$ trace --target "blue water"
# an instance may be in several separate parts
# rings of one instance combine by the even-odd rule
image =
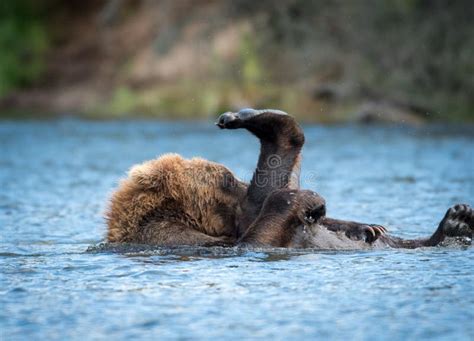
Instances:
[[[225,164],[243,179],[249,179],[258,154],[258,142],[244,131],[220,131],[208,123],[112,122],[90,122],[75,120],[0,122],[0,340],[169,339],[312,339],[316,338],[349,339],[426,339],[473,340],[474,334],[474,247],[352,252],[328,252],[273,250],[201,249],[113,250],[97,246],[103,240],[106,229],[102,215],[111,192],[131,165],[167,152],[177,152],[189,157],[197,155]],[[307,141],[304,151],[303,186],[321,193],[328,201],[328,216],[385,224],[393,233],[407,238],[430,234],[449,206],[459,202],[474,203],[474,127],[449,127],[305,126]]]

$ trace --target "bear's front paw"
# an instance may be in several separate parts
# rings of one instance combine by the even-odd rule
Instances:
[[[308,190],[302,190],[297,192],[295,200],[297,204],[298,216],[301,222],[305,224],[312,224],[318,221],[322,217],[326,216],[326,204],[324,199],[316,193]]]
[[[315,205],[304,211],[304,221],[310,224],[317,222],[320,218],[325,216],[326,212],[326,207],[324,203],[316,203]]]
[[[352,228],[346,231],[346,236],[351,239],[358,240],[363,240],[368,243],[372,243],[376,241],[380,236],[386,234],[387,232],[386,228],[382,226],[378,225],[362,225]]]

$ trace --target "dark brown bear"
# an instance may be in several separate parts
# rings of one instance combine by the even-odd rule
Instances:
[[[381,247],[400,247],[411,248],[437,245],[448,236],[463,236],[472,238],[474,222],[474,213],[468,205],[456,205],[448,211],[435,232],[430,238],[415,240],[406,240],[386,235],[386,229],[380,225],[366,224],[332,219],[325,216],[325,200],[313,192],[299,189],[300,152],[304,142],[303,132],[295,120],[285,113],[277,110],[264,110],[244,109],[237,113],[228,112],[221,115],[217,124],[222,129],[247,129],[261,141],[261,151],[255,172],[249,184],[241,182],[224,166],[198,158],[186,160],[175,154],[169,154],[133,167],[127,179],[123,180],[112,198],[110,208],[107,214],[109,242],[150,244],[166,246],[185,245],[238,245],[332,249],[355,249]]]

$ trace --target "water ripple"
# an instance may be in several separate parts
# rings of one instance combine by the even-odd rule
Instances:
[[[46,122],[0,122],[0,189],[0,329],[5,340],[46,339],[201,339],[431,339],[474,340],[474,274],[474,248],[452,245],[448,248],[428,248],[415,250],[333,251],[227,248],[159,248],[140,245],[118,245],[101,243],[106,232],[102,216],[108,197],[120,178],[131,165],[167,152],[177,152],[189,157],[198,155],[223,163],[248,181],[258,153],[258,144],[245,132],[222,133],[205,124],[143,122],[86,122],[72,119]],[[327,199],[330,216],[388,224],[392,232],[409,238],[429,234],[449,206],[456,202],[472,202],[474,197],[472,152],[474,145],[473,127],[454,128],[433,126],[406,129],[398,128],[350,126],[329,127],[307,126],[302,177],[304,187],[320,192]],[[208,148],[217,142],[227,148]]]

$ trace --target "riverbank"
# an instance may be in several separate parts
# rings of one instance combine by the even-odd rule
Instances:
[[[448,6],[441,2],[425,3],[421,1],[389,2],[374,7],[367,0],[355,3],[319,4],[302,1],[284,1],[276,8],[265,1],[258,4],[242,0],[230,2],[204,1],[183,2],[109,1],[72,1],[60,5],[46,1],[44,6],[27,0],[20,0],[21,8],[29,8],[27,30],[22,25],[25,15],[11,16],[4,30],[0,26],[0,46],[6,52],[0,62],[0,117],[20,113],[66,115],[102,119],[141,117],[163,119],[206,119],[220,112],[245,107],[270,107],[285,110],[302,121],[324,123],[353,122],[398,122],[412,124],[434,121],[457,122],[474,121],[473,84],[469,76],[473,66],[473,46],[469,28],[471,18],[463,1]]]

